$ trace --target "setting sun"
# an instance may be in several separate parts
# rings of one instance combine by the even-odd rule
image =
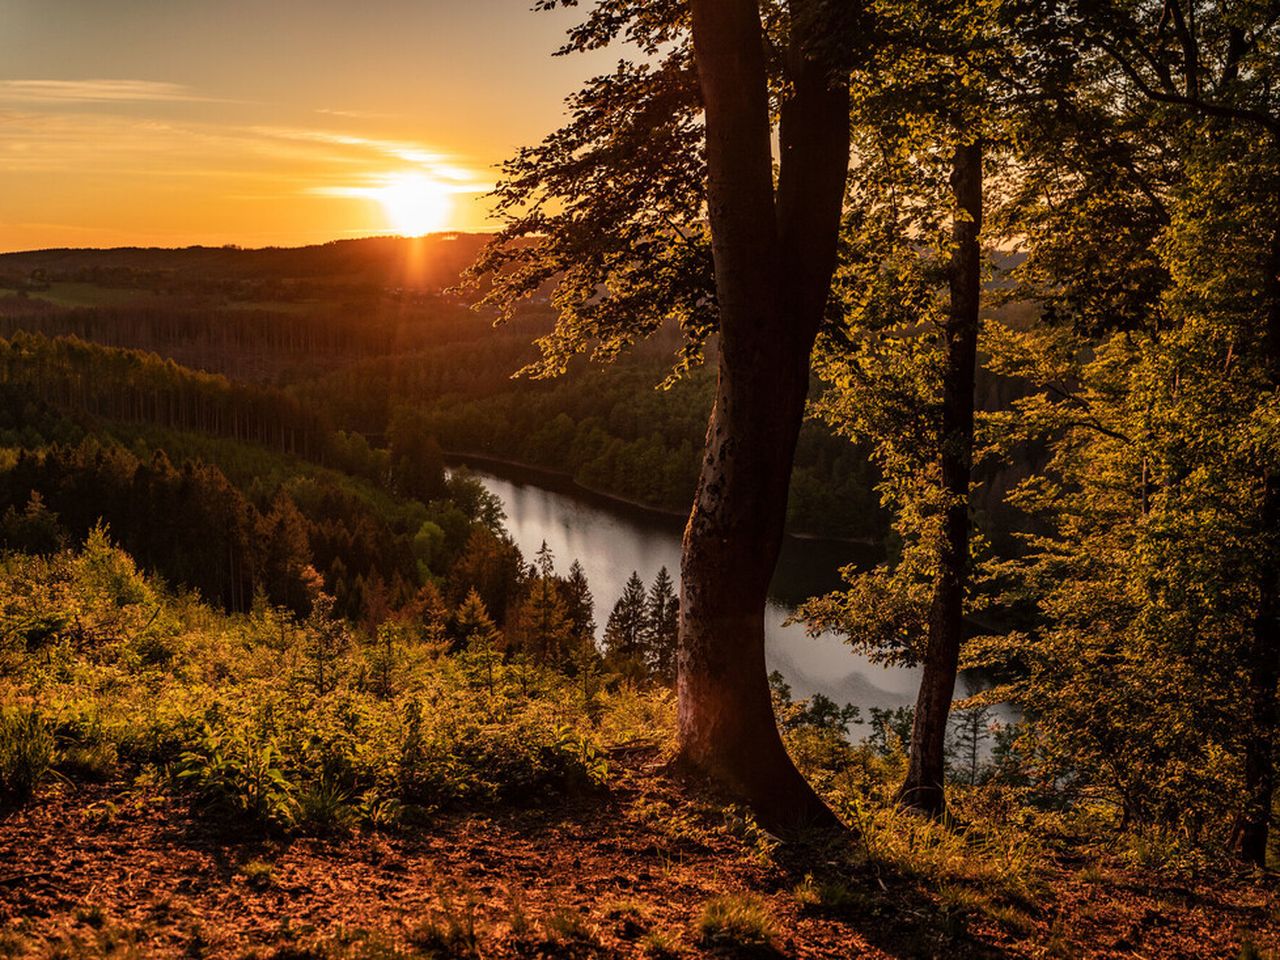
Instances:
[[[426,175],[415,173],[404,173],[388,177],[386,185],[369,191],[381,205],[389,224],[399,233],[406,236],[419,236],[442,229],[446,222],[451,206],[447,187]]]

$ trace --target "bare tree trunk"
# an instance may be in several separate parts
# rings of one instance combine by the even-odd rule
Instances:
[[[1244,662],[1248,679],[1246,702],[1249,713],[1244,762],[1245,786],[1244,803],[1235,827],[1235,846],[1243,860],[1265,867],[1273,808],[1275,784],[1275,739],[1280,717],[1276,701],[1280,686],[1280,479],[1275,470],[1268,470],[1264,483],[1261,519],[1265,549],[1260,574],[1260,600]],[[1280,229],[1274,232],[1268,269],[1267,368],[1271,385],[1280,390]]]
[[[680,753],[684,763],[713,777],[750,804],[762,823],[773,829],[838,822],[787,757],[773,715],[764,656],[764,615],[768,587],[781,545],[793,458],[808,389],[810,355],[828,295],[848,164],[849,91],[794,47],[790,52],[794,88],[782,109],[779,184],[775,203],[763,38],[756,0],[693,0],[693,38],[706,115],[709,217],[712,230],[721,335],[718,390],[710,421],[699,484],[683,540],[678,669]]]
[[[908,773],[899,793],[902,804],[938,816],[944,809],[945,739],[956,678],[963,631],[963,609],[969,558],[969,494],[972,464],[976,351],[980,289],[980,234],[982,222],[982,147],[977,142],[956,147],[951,183],[959,214],[953,228],[953,250],[950,271],[950,311],[946,328],[947,359],[945,372],[941,445],[941,484],[947,503],[943,521],[941,552],[929,617],[927,644],[913,725]]]

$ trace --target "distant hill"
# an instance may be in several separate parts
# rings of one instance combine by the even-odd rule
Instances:
[[[487,234],[441,233],[420,238],[380,237],[332,241],[324,244],[293,248],[275,247],[245,249],[234,246],[169,248],[49,249],[0,254],[0,287],[37,289],[43,283],[87,283],[102,287],[171,293],[208,291],[215,288],[243,288],[259,297],[267,287],[277,287],[281,293],[298,293],[317,288],[409,288],[437,291],[453,283],[488,239]]]

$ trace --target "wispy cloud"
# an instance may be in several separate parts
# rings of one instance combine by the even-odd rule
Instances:
[[[74,103],[142,101],[149,102],[183,102],[210,101],[214,99],[199,95],[184,85],[166,82],[134,79],[103,79],[69,80],[28,79],[0,81],[0,100],[26,102],[70,102]]]
[[[90,174],[96,178],[111,176],[145,176],[152,179],[235,179],[239,191],[245,178],[270,185],[275,194],[358,197],[385,183],[388,176],[413,173],[429,177],[446,193],[479,194],[492,190],[492,178],[462,158],[417,142],[350,135],[341,131],[285,126],[247,126],[161,120],[86,111],[0,110],[0,174],[39,173]]]
[[[318,144],[347,148],[369,157],[369,161],[384,163],[389,161],[404,165],[435,180],[448,192],[465,193],[485,193],[493,188],[492,182],[449,155],[409,142],[372,138],[325,130],[285,127],[255,127],[254,132],[268,139]],[[384,171],[370,171],[362,183],[314,186],[309,192],[332,196],[358,196],[368,188],[384,182],[388,174]]]
[[[316,108],[315,113],[347,119],[368,120],[376,120],[395,119],[400,118],[400,114],[377,112],[323,108]]]

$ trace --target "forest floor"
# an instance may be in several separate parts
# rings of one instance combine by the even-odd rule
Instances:
[[[737,956],[810,958],[1047,957],[1227,958],[1280,956],[1280,899],[1273,877],[1172,879],[1066,852],[1043,864],[1035,897],[1000,910],[976,909],[963,897],[864,860],[859,867],[829,846],[778,844],[760,830],[734,825],[722,806],[668,777],[653,754],[623,756],[608,792],[549,801],[538,805],[441,816],[419,830],[325,838],[232,839],[212,833],[162,792],[129,784],[47,786],[36,801],[0,817],[0,956],[79,957],[393,958],[398,957],[670,957]]]

